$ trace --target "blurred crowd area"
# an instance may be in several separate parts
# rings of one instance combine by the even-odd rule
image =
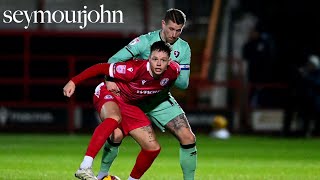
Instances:
[[[228,125],[231,130],[242,132],[249,132],[253,130],[263,130],[280,131],[285,135],[291,134],[292,129],[298,129],[302,135],[310,135],[312,130],[318,131],[319,109],[319,80],[320,33],[316,2],[291,0],[278,1],[272,0],[167,0],[156,1],[146,0],[120,0],[116,1],[106,0],[95,1],[85,0],[30,0],[26,1],[14,0],[0,0],[0,37],[2,42],[0,46],[0,105],[3,113],[8,108],[29,106],[36,107],[65,107],[66,102],[60,91],[64,83],[69,77],[94,63],[103,62],[138,35],[161,28],[161,20],[166,10],[173,7],[180,9],[187,15],[187,23],[181,37],[190,43],[192,51],[192,56],[190,86],[187,91],[173,90],[174,95],[181,105],[190,113],[197,112],[189,116],[191,124],[197,123],[199,119],[203,119],[201,126],[210,127],[212,116],[224,114],[230,122]],[[79,23],[34,23],[24,30],[25,21],[20,23],[4,23],[4,12],[8,10],[15,11],[19,10],[31,12],[36,10],[63,11],[80,10],[98,10],[103,3],[105,10],[121,10],[123,14],[123,23],[89,23],[85,29],[79,29]],[[92,87],[100,80],[96,79],[83,86],[73,102],[81,107],[90,107]],[[212,52],[206,78],[201,75],[204,65],[204,52],[209,41],[213,41],[210,51]],[[213,32],[214,38],[208,38],[210,24],[215,16],[218,19]],[[266,118],[267,124],[261,126]],[[199,112],[206,115],[200,117]],[[66,119],[62,124],[68,124]],[[65,129],[71,129],[70,124]]]

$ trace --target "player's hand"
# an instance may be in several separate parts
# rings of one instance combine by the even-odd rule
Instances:
[[[64,85],[63,92],[64,96],[71,97],[75,91],[76,86],[75,86],[74,82],[70,80],[65,86]]]
[[[105,81],[106,86],[108,90],[118,96],[119,96],[120,90],[118,86],[117,86],[115,82],[109,81]]]

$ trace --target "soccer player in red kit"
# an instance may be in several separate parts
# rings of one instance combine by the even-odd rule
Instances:
[[[162,41],[158,41],[151,45],[151,53],[148,61],[142,60],[132,60],[124,62],[114,63],[102,63],[94,65],[90,67],[78,75],[72,78],[64,87],[64,95],[70,97],[75,91],[75,85],[86,79],[102,74],[115,78],[115,82],[121,90],[119,97],[108,91],[103,82],[97,86],[93,98],[94,105],[100,116],[102,123],[97,126],[93,134],[87,149],[84,159],[75,175],[80,179],[93,180],[97,179],[94,175],[91,168],[95,157],[105,142],[115,129],[119,128],[125,136],[129,134],[140,144],[141,150],[138,156],[134,167],[130,175],[129,180],[139,179],[151,165],[160,151],[160,146],[155,137],[155,134],[152,128],[151,123],[143,111],[135,105],[146,98],[149,98],[163,90],[172,86],[177,78],[180,72],[179,64],[170,60],[170,54],[171,50],[169,45]]]

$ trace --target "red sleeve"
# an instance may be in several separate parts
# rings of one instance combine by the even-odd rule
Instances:
[[[180,70],[180,65],[175,61],[172,60],[169,65],[177,74],[178,76],[180,74],[181,68]]]
[[[110,64],[108,63],[100,63],[95,65],[94,65],[86,69],[76,76],[71,79],[75,84],[77,84],[84,80],[88,79],[92,77],[94,77],[98,75],[108,75],[109,77],[109,70]]]

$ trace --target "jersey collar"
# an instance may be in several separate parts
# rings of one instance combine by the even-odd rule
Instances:
[[[150,66],[150,62],[147,62],[146,67],[148,69],[146,70],[150,72],[151,71]]]
[[[147,62],[146,66],[147,70],[149,73],[151,77],[153,77],[150,65],[150,62]]]
[[[160,30],[159,31],[159,39],[162,41],[164,41],[161,36],[162,29]]]

